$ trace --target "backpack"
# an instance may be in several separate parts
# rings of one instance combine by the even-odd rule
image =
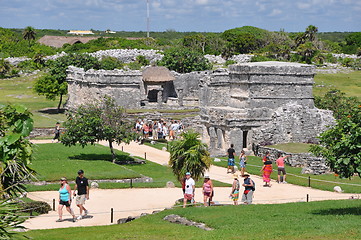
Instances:
[[[254,181],[252,180],[251,180],[253,184],[252,190],[254,193],[255,189],[255,185],[256,186]]]

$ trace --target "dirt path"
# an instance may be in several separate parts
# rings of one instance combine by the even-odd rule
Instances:
[[[120,218],[124,218],[130,216],[136,216],[142,213],[150,213],[156,210],[161,210],[173,206],[176,200],[183,197],[180,188],[158,188],[138,189],[108,189],[110,190],[97,189],[91,190],[90,200],[85,203],[90,212],[90,217],[76,222],[66,221],[59,223],[55,222],[58,217],[56,212],[51,211],[47,214],[27,220],[23,225],[27,228],[32,229],[64,228],[65,227],[85,226],[106,225],[111,224],[110,219],[110,209],[114,208],[114,223]],[[306,196],[308,193],[310,201],[333,199],[348,199],[353,194],[343,194],[319,190],[288,184],[278,184],[273,181],[271,189],[262,187],[262,179],[254,175],[250,177],[256,182],[256,191],[254,195],[254,204],[269,203],[280,203],[306,201]],[[136,143],[132,143],[128,145],[123,144],[114,147],[124,151],[136,156],[144,157],[146,152],[146,159],[163,165],[168,163],[169,153],[144,145],[140,145]],[[212,165],[208,173],[212,179],[228,183],[232,183],[232,178],[231,174],[226,175],[226,169]],[[58,198],[58,193],[55,191],[47,192],[33,192],[28,195],[31,199],[45,201],[52,205],[52,200]],[[215,188],[215,195],[214,200],[220,203],[232,203],[228,197],[230,193],[231,188]],[[201,189],[196,189],[195,201],[202,202],[202,194]],[[64,209],[64,219],[71,220],[71,216]],[[38,140],[33,143],[48,143],[52,140]],[[78,210],[74,203],[72,205],[77,216]],[[101,142],[102,145],[108,146],[106,142]]]

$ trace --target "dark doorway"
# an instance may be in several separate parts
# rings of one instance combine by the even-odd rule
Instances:
[[[248,131],[243,131],[243,148],[247,148],[247,139]]]
[[[148,91],[148,95],[147,97],[149,102],[157,102],[157,98],[158,92],[160,90],[153,89]]]

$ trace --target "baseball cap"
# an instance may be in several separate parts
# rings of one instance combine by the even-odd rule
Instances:
[[[79,174],[83,174],[85,172],[83,170],[79,170],[78,173]]]

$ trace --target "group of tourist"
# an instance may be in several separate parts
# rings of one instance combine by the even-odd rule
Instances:
[[[65,205],[67,211],[73,216],[72,221],[76,223],[76,220],[80,220],[84,217],[88,215],[88,210],[84,207],[85,201],[89,199],[89,188],[88,179],[84,175],[84,171],[79,169],[78,174],[75,180],[75,186],[73,196],[76,200],[76,204],[80,210],[80,216],[76,217],[71,207],[72,199],[72,192],[67,180],[65,177],[61,178],[60,180],[59,199],[58,211],[59,219],[55,222],[63,222],[62,213]]]
[[[261,169],[261,171],[263,175],[264,187],[271,187],[271,175],[273,171],[273,167],[272,162],[270,159],[270,153],[267,151],[264,156],[262,160],[263,161],[263,165]],[[279,152],[276,162],[278,174],[277,181],[279,183],[287,183],[286,180],[286,175],[285,164],[284,160],[292,155],[288,155],[282,156],[281,152],[280,154]]]
[[[136,132],[142,135],[144,139],[149,138],[155,140],[162,139],[175,140],[183,130],[185,128],[184,127],[181,121],[175,120],[171,120],[170,122],[166,122],[165,120],[154,121],[148,120],[150,121],[138,119],[140,120],[137,120],[134,127]]]

